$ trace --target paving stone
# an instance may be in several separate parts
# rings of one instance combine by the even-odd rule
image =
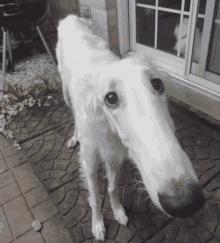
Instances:
[[[23,193],[24,193],[29,190],[35,187],[40,184],[40,182],[34,173],[31,167],[28,163],[26,163],[12,169],[13,172],[20,187]]]
[[[8,168],[8,167],[5,161],[1,152],[0,150],[0,173],[1,173],[7,170]]]
[[[33,243],[44,243],[44,241],[41,235],[42,234],[38,234],[40,233],[33,231],[35,230],[32,230],[28,232],[22,236],[17,239],[18,240],[13,241],[13,243],[26,243],[24,242]]]
[[[48,198],[47,192],[46,191],[42,185],[40,185],[30,190],[24,194],[24,195],[29,207],[31,208],[37,205],[42,202]]]
[[[20,195],[21,193],[16,183],[16,182],[13,183],[4,187],[0,189],[0,205],[1,205],[14,198]]]
[[[211,142],[212,138],[203,133],[200,133],[197,137],[195,142],[195,146],[206,147],[208,147],[209,143]]]
[[[79,169],[79,165],[78,162],[72,161],[71,160],[71,164],[68,166],[67,171],[71,173],[73,173]]]
[[[182,143],[183,141],[183,146],[190,147],[194,146],[195,140],[198,138],[196,137],[191,137],[193,138],[183,139]]]
[[[61,179],[66,173],[66,171],[58,170],[54,170],[54,169],[50,171],[50,175],[51,179]]]
[[[41,124],[49,125],[49,123],[50,119],[46,117],[43,117],[41,121]]]
[[[63,184],[59,181],[61,180],[54,179],[50,179],[46,181],[44,181],[44,185],[45,185],[48,191],[51,191],[62,185]]]
[[[37,125],[35,129],[38,131],[40,131],[48,127],[48,124],[40,123],[41,124]]]
[[[58,152],[62,149],[63,145],[64,144],[60,142],[56,142],[53,148],[54,153],[55,152]]]
[[[66,190],[65,187],[61,187],[51,193],[50,196],[51,199],[55,205],[59,204],[60,202],[64,200],[66,194]]]
[[[18,151],[16,151],[13,145],[7,145],[6,147],[2,148],[2,153],[5,159],[6,158],[13,156],[11,155],[18,154]]]
[[[4,187],[14,182],[15,180],[15,179],[11,171],[6,171],[8,172],[1,173],[0,176],[0,188]]]
[[[48,161],[43,161],[41,164],[43,167],[44,172],[46,170],[52,170],[53,169],[54,161],[50,160],[46,160]]]
[[[54,162],[54,169],[57,169],[66,170],[69,165],[70,165],[70,161],[66,160],[68,161],[64,160],[57,160],[55,161]]]
[[[15,130],[17,128],[17,124],[20,122],[17,123],[13,122],[10,124],[9,125],[10,130]]]
[[[54,133],[52,134],[51,134],[47,136],[45,136],[44,140],[47,141],[55,141],[56,137]]]
[[[0,242],[8,243],[14,240],[13,239],[13,238],[7,221],[6,216],[1,206],[0,208]]]
[[[55,118],[50,118],[50,125],[54,125],[60,123],[60,118],[54,119]]]
[[[60,153],[55,153],[51,152],[48,154],[49,155],[45,157],[45,160],[53,160],[57,158],[59,154]]]
[[[25,133],[23,134],[24,133],[20,134],[20,133],[17,135],[13,134],[15,135],[15,138],[18,142],[28,138],[29,136],[29,135]]]
[[[120,243],[123,242],[128,242],[134,234],[134,233],[129,230],[129,229],[124,226],[121,225],[119,229],[118,233],[115,240],[119,243],[120,241]]]
[[[77,199],[77,202],[76,203],[83,206],[84,207],[89,207],[88,199],[89,195],[88,196],[88,191],[81,191],[80,190],[79,195]]]
[[[65,177],[63,177],[60,179],[63,184],[67,183],[67,182],[71,181],[76,178],[78,177],[77,173],[71,174],[67,172],[64,176]]]
[[[22,128],[21,131],[22,134],[28,134],[34,131],[34,128],[29,128],[25,127],[27,128]]]
[[[143,213],[141,214],[136,214],[134,215],[134,219],[137,229],[140,230],[152,224],[150,216],[148,213]]]
[[[71,153],[63,153],[61,152],[58,157],[59,160],[70,160],[70,159],[72,155]]]
[[[210,200],[209,200],[207,204],[206,202],[203,208],[204,209],[204,213],[200,221],[209,231],[214,232],[214,230],[218,224],[219,219],[218,218],[218,211],[216,207],[217,207],[215,202]]]
[[[211,163],[214,163],[217,168],[220,169],[220,159],[216,159],[218,160],[212,160]]]
[[[38,162],[43,160],[44,159],[48,156],[48,152],[44,151],[39,151],[32,156],[31,157],[29,161],[34,164],[38,163]]]
[[[56,206],[58,210],[61,215],[65,215],[66,213],[70,211],[71,207],[68,203],[65,202],[65,200],[63,201],[59,204]]]
[[[40,123],[38,122],[33,121],[30,121],[26,122],[26,127],[29,128],[34,128]]]
[[[167,218],[166,215],[160,212],[159,213],[151,215],[151,218],[155,226],[158,228],[162,227],[167,222]]]
[[[32,167],[36,174],[37,174],[43,171],[42,167],[43,166],[39,163],[37,164]]]
[[[209,145],[209,148],[214,148],[220,150],[220,143],[214,140],[212,140]]]
[[[60,118],[62,116],[62,112],[57,110],[52,114],[51,118]]]
[[[199,180],[201,184],[202,185],[206,184],[210,179],[210,177],[205,174],[203,174],[200,178]]]
[[[35,116],[31,118],[31,121],[36,122],[40,123],[39,122],[41,121],[42,117],[43,116],[37,117],[35,113]]]
[[[47,243],[53,243],[57,242],[68,243],[74,243],[74,239],[73,241],[72,238],[70,234],[67,230],[64,224],[61,220],[56,214],[55,216],[54,216],[44,223],[42,230],[42,234],[46,242]],[[77,242],[76,240],[75,242]]]
[[[14,237],[16,238],[21,235],[23,234],[32,228],[32,223],[33,219],[24,200],[22,196],[18,196],[20,197],[16,198],[9,202],[5,204],[4,205],[3,207],[6,213],[7,218]]]
[[[185,124],[181,122],[177,124],[175,124],[175,127],[177,131],[181,131],[188,128],[189,126],[189,124]]]
[[[103,218],[106,220],[115,221],[115,219],[113,213],[111,209],[104,209],[102,212]]]
[[[46,142],[42,143],[43,145],[42,150],[47,151],[51,151],[55,143],[56,142],[48,141],[44,141]]]
[[[220,150],[218,149],[212,148],[210,148],[208,149],[209,153],[211,159],[219,159],[220,157]]]
[[[209,159],[209,155],[208,150],[207,148],[199,147],[195,147],[194,150],[196,159]]]
[[[83,234],[86,240],[93,237],[93,234],[91,228],[91,222],[87,222],[83,224],[81,224],[81,229],[82,227]]]
[[[157,231],[156,227],[152,225],[151,225],[146,228],[140,231],[139,232],[140,237],[141,237],[145,240],[147,240],[151,238],[152,238],[153,234]]]
[[[204,171],[208,170],[214,167],[216,165],[210,160],[198,160],[198,163],[199,165],[202,169]]]
[[[20,152],[12,155],[6,159],[7,164],[10,169],[19,165],[27,161],[27,157],[26,156],[24,152],[23,154],[23,151]]]
[[[75,216],[75,212],[74,209],[72,209],[64,216],[63,217],[63,218],[65,222],[68,226],[70,228],[71,228],[77,225],[78,223],[78,222],[74,216]]]
[[[219,169],[215,167],[213,168],[212,168],[206,171],[205,174],[211,178],[212,177],[218,173],[219,171]]]
[[[149,243],[160,243],[164,242],[165,236],[162,232],[159,232],[158,234],[153,237],[153,238],[149,240]],[[133,241],[134,243],[136,242],[134,241]]]
[[[46,180],[50,179],[50,172],[48,171],[44,171],[38,174],[42,181],[46,181]],[[50,183],[48,182],[47,182],[48,184]],[[60,185],[59,182],[58,185]]]
[[[197,235],[194,231],[189,229],[181,228],[179,232],[178,233],[176,240],[179,242],[188,243],[200,243],[200,241]]]
[[[118,222],[106,221],[104,222],[106,229],[106,239],[113,239],[111,240],[115,239],[117,233],[120,226]],[[90,224],[90,228],[91,226],[91,221],[89,222]]]
[[[74,242],[80,242],[84,240],[84,238],[82,230],[79,224],[78,226],[77,226],[72,229],[72,233],[74,237]]]
[[[172,222],[166,226],[164,227],[166,228],[163,228],[162,232],[168,237],[172,240],[174,240],[176,237],[180,227],[179,226],[177,222],[176,223],[176,219],[172,220],[174,221],[170,221]]]
[[[50,218],[54,215],[58,213],[57,210],[53,204],[50,199],[46,199],[48,200],[42,202],[36,206],[31,209],[31,210],[33,214],[35,219],[40,220],[38,221],[43,222]]]
[[[205,243],[203,242],[208,242],[208,239],[209,241],[212,237],[212,236],[208,230],[204,229],[204,226],[203,228],[200,224],[195,227],[195,231],[198,236],[200,240],[200,242]]]
[[[192,147],[184,147],[184,151],[186,152],[190,159],[194,159],[195,158],[194,151]]]
[[[13,135],[17,135],[21,133],[21,129],[20,128],[16,128],[18,129],[13,130]]]
[[[22,144],[22,149],[23,147],[26,151],[27,150],[32,147],[30,146],[33,146],[34,142],[34,141],[35,140],[29,140],[23,143]]]
[[[77,184],[76,180],[69,182],[66,184],[65,183],[65,187],[67,191],[71,190],[75,190],[79,188],[78,183]]]

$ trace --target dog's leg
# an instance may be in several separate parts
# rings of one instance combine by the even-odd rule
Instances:
[[[70,106],[71,108],[71,103],[68,89],[67,85],[64,83],[64,79],[63,82],[63,94],[65,102],[69,108]]]
[[[92,210],[92,232],[96,240],[103,240],[104,242],[105,234],[105,230],[103,218],[101,212],[101,203],[99,195],[99,191],[97,183],[97,176],[98,166],[100,162],[99,158],[97,155],[96,151],[91,151],[91,146],[83,146],[83,144],[81,144],[81,148],[80,153],[84,157],[80,156],[80,158],[82,167],[84,175],[86,179],[87,185],[87,187],[89,191],[89,200],[90,206]]]
[[[121,204],[118,198],[118,179],[119,181],[121,163],[117,162],[119,164],[115,165],[113,161],[109,162],[108,162],[105,164],[107,173],[108,181],[109,181],[108,192],[110,196],[111,205],[114,215],[115,219],[122,225],[126,225],[128,220],[128,219],[125,213],[124,209]]]
[[[75,125],[74,134],[68,142],[67,145],[68,148],[73,148],[75,145],[76,147],[76,145],[78,141],[78,136],[79,138],[78,134],[77,123],[76,116],[74,115],[74,111],[73,114],[75,118]]]

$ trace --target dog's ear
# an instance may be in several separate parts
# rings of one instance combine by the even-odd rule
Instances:
[[[92,77],[85,77],[84,81],[81,84],[79,88],[81,89],[80,93],[81,93],[80,99],[80,103],[81,111],[83,108],[83,111],[88,119],[92,121],[97,120],[99,120],[100,121],[105,119],[105,115],[102,109],[102,105],[101,100],[98,99],[97,94],[97,81],[99,77],[99,75],[96,75]],[[88,81],[89,78],[89,83]]]
[[[93,93],[88,95],[85,101],[84,110],[88,118],[92,121],[96,120],[101,121],[105,119],[105,115],[102,109],[102,105],[100,101],[97,99],[96,94]]]

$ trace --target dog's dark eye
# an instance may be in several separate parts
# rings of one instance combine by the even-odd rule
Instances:
[[[151,83],[153,87],[158,93],[162,93],[164,89],[164,86],[161,80],[157,78],[154,79],[153,80],[152,78]]]
[[[105,98],[105,102],[107,106],[112,107],[116,107],[118,104],[118,97],[116,93],[114,92],[110,92],[112,93],[108,93]]]

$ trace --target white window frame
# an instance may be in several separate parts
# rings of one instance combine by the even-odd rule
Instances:
[[[170,70],[170,64],[166,64],[165,58],[161,57],[161,63],[158,62],[157,65],[163,64],[161,66],[167,70],[171,77],[170,82],[166,84],[166,89],[168,94],[220,120],[220,85],[202,78],[190,73],[190,67],[193,45],[193,40],[194,36],[189,34],[195,32],[195,27],[197,12],[198,0],[191,0],[191,8],[193,12],[190,17],[189,22],[187,50],[185,54],[185,60],[184,71],[181,76],[180,73],[175,73]],[[128,54],[135,55],[136,53],[136,14],[134,10],[136,9],[135,0],[117,0],[118,22],[120,50],[122,56],[128,52],[131,52]],[[213,0],[207,0],[210,1],[215,1]]]

